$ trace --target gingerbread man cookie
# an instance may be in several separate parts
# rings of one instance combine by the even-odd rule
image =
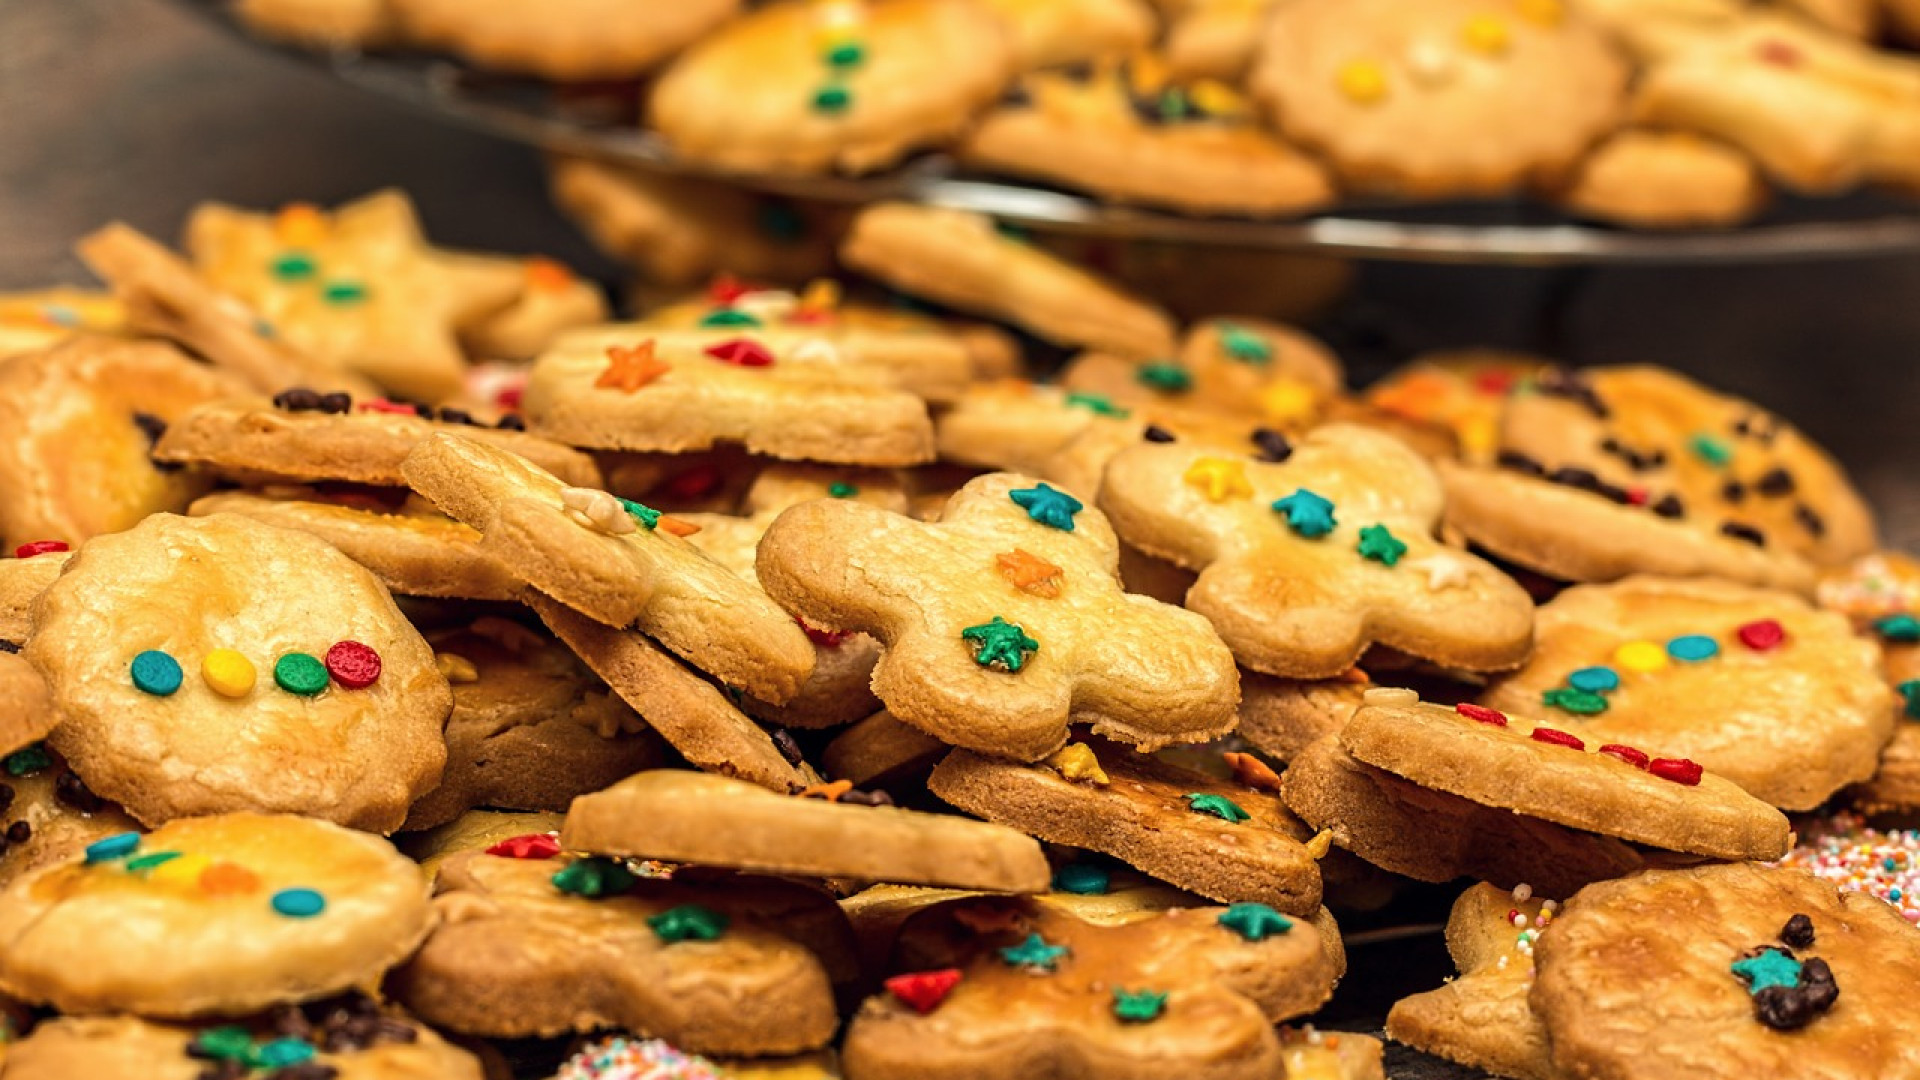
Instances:
[[[774,522],[758,548],[758,573],[769,594],[818,628],[870,632],[886,646],[873,678],[874,692],[895,716],[955,745],[1030,762],[1061,747],[1068,722],[1090,722],[1096,732],[1150,749],[1173,742],[1202,740],[1232,728],[1238,678],[1227,650],[1200,617],[1121,589],[1116,576],[1118,543],[1104,516],[1060,489],[1003,472],[972,480],[949,501],[939,523],[928,525],[857,503],[826,499],[793,507]]]
[[[1424,459],[1393,437],[1349,424],[1320,426],[1273,460],[1257,460],[1176,444],[1141,444],[1116,455],[1106,472],[1099,500],[1129,544],[1200,572],[1186,603],[1213,623],[1244,666],[1297,678],[1325,678],[1349,669],[1369,644],[1379,643],[1442,664],[1477,670],[1509,668],[1523,661],[1532,643],[1532,603],[1518,585],[1479,558],[1443,545],[1432,536],[1443,506],[1439,481]]]

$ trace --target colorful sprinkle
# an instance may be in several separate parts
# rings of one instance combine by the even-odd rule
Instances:
[[[352,690],[364,689],[377,681],[382,673],[382,661],[377,651],[366,645],[352,640],[343,640],[332,645],[325,655],[324,666],[333,679],[345,688]]]
[[[1607,700],[1599,694],[1570,687],[1558,687],[1546,691],[1541,698],[1546,706],[1577,715],[1588,716],[1603,713],[1608,709]]]
[[[1022,591],[1043,598],[1057,598],[1061,592],[1063,571],[1061,567],[1022,549],[1016,548],[1011,551],[997,554],[994,559],[997,570],[1007,581]]]
[[[763,325],[760,319],[748,312],[733,308],[720,308],[707,313],[699,321],[699,327],[706,328],[748,327],[757,328]]]
[[[671,370],[671,365],[657,357],[655,340],[649,339],[631,347],[607,346],[606,353],[609,363],[593,383],[596,388],[614,389],[630,394],[649,384]]]
[[[1546,727],[1535,727],[1529,735],[1533,741],[1579,750],[1585,750],[1584,741],[1570,733]]]
[[[202,660],[201,670],[202,678],[212,690],[223,697],[238,698],[246,696],[254,687],[257,677],[256,668],[246,656],[233,649],[219,648],[210,651]]]
[[[42,554],[69,552],[70,546],[65,542],[54,540],[41,540],[23,544],[17,547],[14,552],[15,557],[22,559],[32,558]]]
[[[1294,926],[1292,921],[1268,905],[1256,902],[1242,902],[1232,904],[1217,918],[1218,924],[1232,931],[1245,940],[1259,942],[1270,936],[1288,934]]]
[[[1598,749],[1597,753],[1615,758],[1643,771],[1648,769],[1650,763],[1648,755],[1638,749],[1621,744],[1605,744]]]
[[[1377,523],[1360,529],[1356,551],[1365,559],[1378,562],[1388,567],[1394,567],[1408,550],[1406,544],[1393,536],[1385,525]]]
[[[259,1046],[254,1050],[251,1060],[257,1068],[269,1070],[287,1068],[311,1060],[316,1054],[315,1047],[303,1039],[292,1037],[283,1037]]]
[[[1656,643],[1644,640],[1625,643],[1616,649],[1613,656],[1614,662],[1626,670],[1643,673],[1657,671],[1668,666],[1668,657],[1665,649]]]
[[[1782,860],[1783,865],[1798,867],[1844,891],[1864,893],[1889,904],[1909,923],[1920,927],[1920,829],[1881,830],[1868,826],[1859,814],[1844,811],[1803,828],[1799,845]]]
[[[811,100],[812,107],[817,112],[835,114],[843,112],[852,106],[852,95],[850,89],[843,84],[829,83],[816,91]]]
[[[1220,323],[1218,327],[1218,335],[1221,346],[1230,358],[1247,363],[1264,364],[1272,359],[1273,352],[1270,343],[1257,333],[1232,323]]]
[[[731,920],[726,914],[695,904],[682,904],[669,909],[647,919],[648,925],[660,940],[667,943],[677,943],[691,940],[712,941],[721,937]]]
[[[632,1039],[622,1036],[612,1036],[591,1043],[576,1053],[563,1064],[552,1080],[722,1080],[723,1074],[718,1066],[702,1057],[687,1054],[658,1039]]]
[[[1285,516],[1289,528],[1298,535],[1310,538],[1322,537],[1332,531],[1336,524],[1334,505],[1331,501],[1305,488],[1300,488],[1290,495],[1275,501],[1272,505],[1273,510]]]
[[[295,695],[309,697],[317,695],[327,688],[329,681],[328,669],[320,660],[307,653],[293,652],[281,656],[276,662],[274,668],[274,680],[280,688]]]
[[[300,281],[311,277],[317,269],[316,263],[310,255],[302,252],[290,252],[276,257],[269,265],[272,275],[283,281]]]
[[[561,850],[557,838],[548,833],[535,833],[506,838],[487,847],[484,852],[491,856],[525,860],[545,860],[557,856]]]
[[[235,863],[222,861],[214,863],[204,868],[198,876],[197,883],[199,890],[211,896],[245,895],[255,891],[261,886],[258,876],[246,868]]]
[[[1069,862],[1058,868],[1052,878],[1053,890],[1078,895],[1103,895],[1109,892],[1111,887],[1111,874],[1106,868],[1092,862]]]
[[[1229,823],[1237,824],[1249,820],[1251,816],[1236,803],[1225,796],[1209,793],[1188,793],[1181,797],[1187,801],[1189,810],[1194,813],[1213,816]]]
[[[1078,499],[1045,483],[1040,483],[1032,488],[1010,490],[1009,498],[1025,510],[1031,520],[1050,527],[1071,532],[1074,528],[1074,516],[1085,507]]]
[[[826,63],[832,67],[844,69],[858,66],[865,61],[865,48],[859,42],[843,41],[829,47],[824,56]]]
[[[1039,650],[1039,642],[1026,634],[1021,626],[1006,621],[1003,617],[995,615],[989,623],[963,628],[960,637],[973,646],[973,658],[980,667],[992,667],[1011,673],[1017,673],[1023,668],[1029,656]]]
[[[1230,458],[1202,457],[1193,461],[1183,475],[1184,483],[1199,489],[1211,502],[1218,504],[1229,499],[1244,499],[1253,495],[1253,489],[1246,477],[1243,464]]]
[[[1756,955],[1734,962],[1731,966],[1732,973],[1747,984],[1749,992],[1755,994],[1771,987],[1792,988],[1798,984],[1802,968],[1802,964],[1783,949],[1768,948]]]
[[[1342,65],[1336,75],[1337,86],[1344,95],[1357,104],[1374,105],[1384,100],[1388,92],[1385,70],[1377,63],[1366,60],[1353,60]]]
[[[178,662],[167,653],[157,650],[147,650],[137,654],[131,665],[131,678],[136,688],[148,694],[156,696],[170,696],[179,690],[183,681],[183,672]]]
[[[84,860],[87,865],[117,860],[132,854],[138,847],[141,841],[141,835],[136,832],[125,832],[107,837],[89,844],[85,849]]]
[[[311,918],[322,914],[326,907],[326,900],[319,891],[309,888],[297,887],[280,890],[272,895],[270,903],[276,913],[289,918]]]
[[[1703,462],[1716,468],[1724,468],[1732,459],[1732,450],[1725,441],[1707,433],[1697,433],[1691,437],[1687,444],[1690,451]]]
[[[589,899],[594,899],[626,893],[638,879],[622,862],[602,857],[590,857],[576,860],[556,872],[549,881],[560,892]]]
[[[1115,986],[1113,990],[1112,1010],[1114,1017],[1123,1023],[1147,1023],[1158,1019],[1165,1010],[1168,993],[1148,990],[1129,991]]]
[[[1608,693],[1618,688],[1620,681],[1618,674],[1611,668],[1604,666],[1591,666],[1573,671],[1568,677],[1568,684],[1574,689],[1591,693]]]
[[[650,531],[656,530],[663,516],[662,512],[632,500],[620,499],[618,501],[626,512],[642,527]]]
[[[705,354],[720,362],[745,368],[760,368],[772,366],[775,361],[773,354],[764,346],[750,339],[736,338],[709,346],[703,350]]]
[[[1873,625],[1877,633],[1886,640],[1901,643],[1913,643],[1920,642],[1920,619],[1909,613],[1899,613],[1879,619]]]
[[[51,756],[42,744],[36,743],[6,756],[0,766],[9,776],[17,778],[27,776],[49,768],[52,763]]]
[[[1221,754],[1221,761],[1232,771],[1233,780],[1237,783],[1256,790],[1279,792],[1281,783],[1279,774],[1261,759],[1250,753],[1228,751]]]
[[[839,481],[830,484],[827,489],[829,497],[837,499],[851,498],[859,494],[859,489],[855,484]]]
[[[1500,727],[1506,727],[1509,721],[1506,715],[1496,710],[1475,704],[1463,702],[1456,705],[1455,709],[1458,714],[1474,721]]]
[[[1511,33],[1506,23],[1496,17],[1482,14],[1470,17],[1463,27],[1462,36],[1467,47],[1485,55],[1496,56],[1505,52],[1511,44]]]
[[[1080,392],[1066,394],[1064,401],[1067,406],[1083,408],[1097,415],[1118,419],[1124,419],[1131,415],[1131,410],[1118,406],[1104,395]]]
[[[884,980],[883,986],[889,994],[921,1015],[929,1014],[941,1005],[963,979],[963,973],[958,967],[902,974]]]
[[[244,1061],[252,1051],[253,1043],[251,1035],[246,1028],[236,1025],[224,1025],[199,1032],[192,1040],[192,1047],[205,1057],[212,1060]]]
[[[321,294],[324,301],[337,306],[346,306],[358,304],[366,300],[369,292],[368,288],[364,283],[350,280],[334,280],[323,286]]]
[[[1905,680],[1894,687],[1904,700],[1904,711],[1906,716],[1911,719],[1920,719],[1920,678]]]
[[[1050,945],[1038,932],[1031,932],[1020,944],[1001,948],[998,952],[1003,962],[1010,966],[1034,970],[1053,971],[1058,961],[1069,953],[1069,947]]]
[[[1647,771],[1651,774],[1667,780],[1687,786],[1697,786],[1702,780],[1704,773],[1703,766],[1686,759],[1669,759],[1655,758],[1647,764]]]
[[[1737,629],[1736,636],[1748,648],[1755,651],[1770,651],[1784,642],[1786,635],[1785,628],[1775,619],[1763,619],[1744,624]]]
[[[1136,380],[1144,385],[1163,392],[1172,393],[1181,393],[1191,389],[1193,382],[1191,375],[1183,368],[1175,364],[1167,362],[1157,362],[1143,365],[1136,372]]]
[[[1691,663],[1704,661],[1712,658],[1719,653],[1719,645],[1712,637],[1696,634],[1677,637],[1669,641],[1666,646],[1667,653],[1674,659]]]
[[[182,853],[177,851],[157,851],[136,856],[127,860],[125,867],[127,871],[136,873],[152,870],[182,857]]]
[[[1107,786],[1111,780],[1105,772],[1096,753],[1086,743],[1070,742],[1044,759],[1043,764],[1057,772],[1062,778],[1074,782],[1084,782],[1099,786]]]

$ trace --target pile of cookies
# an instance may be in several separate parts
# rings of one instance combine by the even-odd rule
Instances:
[[[1289,326],[1220,317],[1182,328],[1096,279],[976,224],[905,206],[865,211],[844,255],[902,285],[1085,348],[1045,383],[1002,329],[866,304],[832,278],[777,287],[728,278],[632,321],[611,323],[599,292],[557,264],[437,249],[391,192],[337,210],[200,208],[182,254],[120,225],[79,245],[109,290],[7,298],[0,350],[0,754],[0,1076],[6,1080],[794,1077],[1379,1080],[1383,1033],[1313,1027],[1348,965],[1340,924],[1424,883],[1461,886],[1446,933],[1459,978],[1399,987],[1384,1037],[1510,1078],[1920,1077],[1913,984],[1920,942],[1920,704],[1920,564],[1877,549],[1873,518],[1835,462],[1779,416],[1664,370],[1566,370],[1521,357],[1431,357],[1358,395],[1327,348]]]
[[[1882,34],[1920,45],[1920,3],[1915,0],[1049,0],[698,0],[672,4],[579,0],[533,6],[456,0],[232,0],[238,17],[265,36],[325,48],[411,48],[447,52],[478,66],[553,81],[636,115],[692,173],[870,174],[929,147],[947,150],[968,171],[1064,187],[1106,199],[1188,213],[1260,217],[1303,215],[1351,199],[1443,200],[1533,194],[1591,219],[1649,227],[1727,226],[1753,217],[1774,190],[1825,196],[1871,184],[1909,190],[1920,184],[1920,60],[1879,46]],[[665,196],[688,183],[642,176],[631,182]]]

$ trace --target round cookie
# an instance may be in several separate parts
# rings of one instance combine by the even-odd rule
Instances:
[[[40,868],[79,857],[85,846],[105,837],[139,829],[139,825],[115,805],[92,792],[58,755],[40,746],[30,746],[0,760],[0,834],[6,842],[0,848],[0,888]]]
[[[425,46],[447,49],[484,68],[529,74],[559,81],[615,80],[634,77],[714,29],[737,11],[740,0],[696,0],[690,3],[632,3],[625,0],[565,0],[558,4],[529,5],[512,0],[474,3],[469,0],[388,0],[406,37]]]
[[[1767,198],[1767,189],[1752,161],[1731,147],[1684,133],[1634,130],[1620,132],[1596,147],[1564,189],[1554,193],[1559,202],[1577,214],[1626,225],[1644,227],[1724,227],[1739,224],[1757,213]]]
[[[1564,171],[1617,122],[1623,109],[1627,63],[1598,31],[1564,11],[1559,0],[1308,0],[1278,5],[1268,20],[1250,80],[1254,97],[1274,116],[1283,134],[1324,155],[1347,186],[1417,199],[1493,195]]]
[[[90,543],[39,600],[37,625],[24,653],[45,675],[63,719],[52,741],[93,788],[148,824],[194,814],[239,810],[300,812],[368,830],[390,831],[400,824],[413,800],[437,783],[446,757],[440,729],[453,703],[430,650],[372,574],[317,538],[225,513],[205,518],[154,515],[129,531]]]
[[[43,869],[13,882],[0,898],[0,990],[71,1013],[134,1012],[159,1019],[242,1014],[276,1004],[311,1000],[369,983],[413,951],[430,929],[429,890],[417,867],[380,838],[305,817],[240,813],[176,820],[145,836],[128,832],[93,843],[81,859]]]
[[[1658,870],[1589,887],[1573,897],[1536,944],[1537,977],[1529,1001],[1546,1025],[1557,1072],[1603,1080],[1734,1080],[1767,1076],[1912,1078],[1920,1075],[1920,1044],[1909,1037],[1905,1020],[1914,1014],[1913,972],[1920,971],[1920,936],[1887,906],[1866,896],[1837,893],[1832,886],[1799,871],[1751,864],[1719,864],[1683,870]],[[1839,996],[1820,1009],[1816,986],[1824,966]],[[1777,1027],[1798,1020],[1797,1030]]]

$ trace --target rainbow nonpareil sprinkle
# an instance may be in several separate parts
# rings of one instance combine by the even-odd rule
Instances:
[[[658,1039],[636,1040],[614,1035],[589,1044],[566,1061],[553,1080],[721,1080],[723,1073],[713,1063],[702,1057],[685,1053]]]
[[[1861,892],[1889,903],[1909,922],[1920,926],[1920,829],[1881,830],[1866,826],[1862,817],[1845,811],[1815,823],[1802,833],[1799,845],[1779,864],[1805,870],[1845,891]]]

